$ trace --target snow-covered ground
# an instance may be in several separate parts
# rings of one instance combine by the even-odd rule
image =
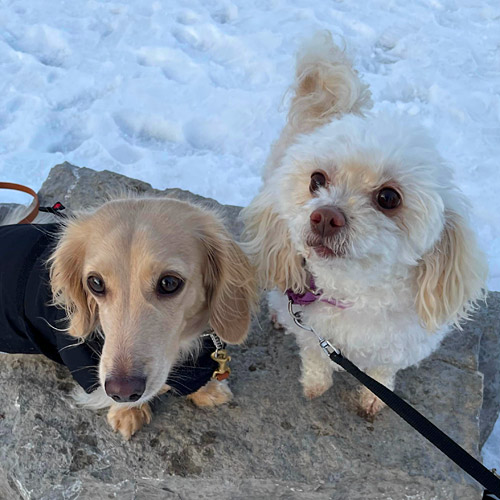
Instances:
[[[262,163],[284,120],[283,94],[292,77],[294,53],[300,41],[318,29],[328,29],[344,39],[360,73],[371,86],[376,108],[394,109],[418,117],[431,130],[443,155],[455,166],[457,182],[472,201],[474,223],[491,265],[489,288],[500,290],[500,1],[496,0],[314,0],[140,0],[128,1],[0,0],[0,180],[19,182],[38,189],[53,165],[66,160],[80,166],[107,169],[148,181],[156,188],[179,187],[232,204],[246,205],[258,190]],[[500,422],[484,453],[488,465],[500,467]],[[1,192],[2,201],[16,201],[20,199]]]

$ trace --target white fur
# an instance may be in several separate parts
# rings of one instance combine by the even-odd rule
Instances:
[[[486,272],[485,260],[468,225],[468,204],[452,181],[452,171],[441,158],[428,134],[405,115],[367,113],[367,93],[349,63],[323,34],[299,53],[298,67],[302,67],[304,59],[310,61],[308,86],[292,101],[288,123],[270,155],[261,192],[244,212],[246,249],[259,270],[261,284],[270,289],[269,298],[271,310],[277,313],[277,320],[296,335],[302,358],[302,381],[306,396],[315,397],[330,387],[334,368],[330,360],[322,356],[314,336],[295,327],[287,312],[287,301],[282,292],[288,288],[303,292],[307,280],[303,264],[325,296],[353,303],[352,308],[340,309],[319,301],[303,308],[304,320],[339,348],[353,362],[389,387],[393,387],[396,372],[421,361],[436,349],[451,325],[469,317],[477,299],[482,298]],[[319,207],[333,207],[342,211],[348,224],[341,231],[320,244],[338,252],[333,258],[320,257],[311,246],[310,214]],[[396,188],[402,195],[402,204],[397,210],[384,212],[376,203],[377,192],[387,186]],[[327,175],[330,183],[313,194],[309,192],[310,175],[319,170]],[[362,394],[362,406],[369,414],[381,408],[374,400]],[[316,126],[298,127],[302,115],[309,125],[317,117]],[[343,81],[337,82],[338,94],[329,84],[334,77]],[[297,93],[305,76],[292,86]],[[307,99],[308,89],[314,91],[315,99]],[[366,98],[352,99],[362,91]],[[314,108],[307,108],[307,102],[314,102]]]
[[[89,409],[96,410],[110,407],[115,403],[105,392],[104,388],[100,385],[96,390],[95,390],[89,394],[84,391],[80,386],[76,386],[72,392],[71,391],[71,396],[77,406]]]

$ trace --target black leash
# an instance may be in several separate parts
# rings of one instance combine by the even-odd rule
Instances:
[[[419,412],[392,391],[363,372],[340,353],[334,351],[329,355],[330,359],[339,365],[352,375],[385,403],[418,432],[446,455],[460,467],[489,491],[500,496],[500,480],[489,470]]]
[[[327,353],[331,360],[342,367],[364,385],[432,444],[440,450],[486,489],[485,498],[494,498],[487,496],[493,494],[500,498],[500,478],[489,470],[419,412],[388,388],[363,372],[349,360],[342,355],[340,351],[323,338],[311,327],[302,323],[302,317],[301,312],[293,312],[293,302],[289,300],[289,312],[297,326],[313,333],[317,336],[321,348]]]

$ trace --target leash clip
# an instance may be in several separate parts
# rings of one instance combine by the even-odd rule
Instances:
[[[336,354],[337,356],[341,356],[341,351],[336,347],[332,345],[329,341],[325,339],[316,332],[312,326],[304,324],[302,320],[302,311],[293,311],[293,302],[289,297],[288,302],[288,311],[294,322],[298,327],[302,329],[310,332],[314,334],[317,338],[320,346],[329,358],[332,354]]]
[[[231,369],[228,365],[232,358],[228,355],[223,343],[213,329],[211,329],[206,333],[201,336],[204,337],[210,337],[215,348],[215,351],[211,353],[211,358],[219,364],[218,368],[214,371],[212,375],[212,379],[216,379],[220,381],[227,379],[231,373]]]
[[[227,353],[226,349],[215,350],[211,355],[211,358],[218,363],[219,366],[217,370],[214,371],[212,377],[220,381],[224,380],[228,378],[231,372],[231,370],[228,364],[231,358]]]
[[[337,356],[341,356],[341,351],[337,348],[333,346],[330,342],[325,339],[324,338],[321,342],[320,340],[320,346],[329,357],[333,354],[335,353]]]

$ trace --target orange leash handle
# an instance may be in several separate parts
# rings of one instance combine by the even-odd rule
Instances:
[[[18,224],[25,224],[32,223],[36,217],[38,213],[39,209],[39,201],[37,193],[30,188],[19,184],[6,182],[0,182],[0,189],[7,189],[14,190],[26,193],[33,197],[33,201],[30,207],[30,212],[25,218],[18,222]]]

